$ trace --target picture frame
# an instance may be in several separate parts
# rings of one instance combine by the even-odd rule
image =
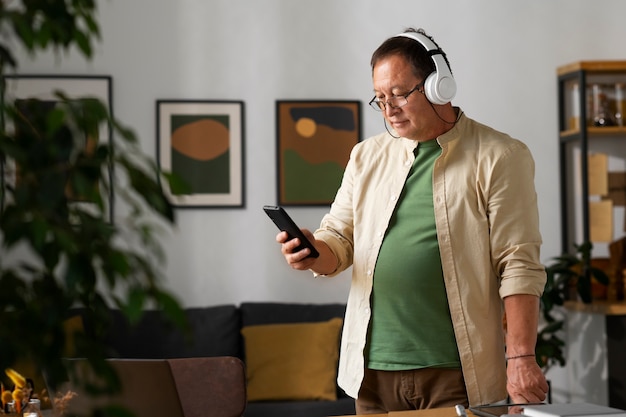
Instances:
[[[5,90],[2,99],[5,103],[10,102],[14,103],[19,100],[34,99],[52,102],[56,100],[55,92],[61,92],[70,99],[91,97],[99,99],[107,108],[110,116],[113,117],[112,76],[106,75],[67,75],[11,74],[4,76]],[[107,195],[103,196],[104,212],[107,222],[114,223],[114,200],[113,167],[110,163],[107,169],[109,185]],[[3,181],[15,183],[15,167],[11,165],[13,161],[1,161],[0,171],[3,176]],[[97,143],[102,137],[112,148],[113,144],[112,128],[105,122],[101,127],[96,138],[91,138],[86,141],[88,142],[92,139]],[[81,206],[82,210],[91,210],[96,204],[83,201],[78,198],[73,203]],[[86,142],[84,146],[92,146]]]
[[[325,206],[331,204],[339,187],[352,149],[361,139],[361,102],[356,100],[276,100],[276,134],[277,184],[278,206]]]
[[[176,100],[162,99],[156,101],[157,123],[157,160],[161,170],[174,174],[190,188],[184,195],[174,195],[165,183],[164,188],[174,207],[219,208],[243,208],[245,204],[244,197],[244,102],[235,100],[226,101],[206,100]]]

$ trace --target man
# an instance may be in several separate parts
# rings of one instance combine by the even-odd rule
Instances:
[[[534,358],[540,297],[545,283],[545,270],[539,260],[540,238],[532,156],[523,143],[470,119],[450,103],[457,89],[444,53],[423,31],[410,30],[386,40],[373,54],[371,62],[375,96],[369,104],[383,113],[387,131],[355,145],[335,200],[314,235],[304,230],[321,255],[310,259],[308,249],[293,252],[300,242],[280,232],[277,236],[287,263],[297,270],[311,269],[317,275],[333,276],[353,265],[353,276],[345,318],[338,378],[340,386],[355,399],[359,414],[460,405],[478,405],[506,400],[519,403],[543,401],[549,387]],[[507,329],[502,329],[504,309]]]

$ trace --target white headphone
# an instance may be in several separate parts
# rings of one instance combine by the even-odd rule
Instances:
[[[456,83],[448,66],[443,56],[444,53],[428,37],[416,32],[404,32],[394,37],[404,37],[412,39],[420,43],[430,55],[435,65],[435,71],[428,76],[425,81],[424,86],[425,95],[431,103],[441,105],[448,103],[453,99],[456,93]]]

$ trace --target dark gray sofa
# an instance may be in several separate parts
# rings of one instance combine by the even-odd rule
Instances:
[[[241,358],[245,362],[243,340],[240,331],[243,326],[267,324],[311,322],[325,321],[335,317],[345,317],[345,304],[308,304],[265,302],[247,302],[240,305],[224,305],[201,308],[189,308],[185,310],[191,330],[189,336],[162,319],[160,311],[146,311],[141,321],[135,326],[131,327],[123,315],[117,310],[111,310],[113,324],[106,338],[106,346],[110,349],[109,356],[113,358],[164,359],[195,357],[230,356]],[[248,402],[244,417],[320,417],[355,414],[354,400],[337,387],[337,401],[262,401]],[[85,327],[89,329],[89,324],[85,322]]]

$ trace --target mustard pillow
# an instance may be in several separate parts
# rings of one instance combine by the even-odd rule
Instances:
[[[248,326],[241,329],[245,343],[247,390],[248,401],[277,400],[336,400],[336,380],[338,356],[339,336],[343,320],[338,317],[325,322],[262,325]]]

